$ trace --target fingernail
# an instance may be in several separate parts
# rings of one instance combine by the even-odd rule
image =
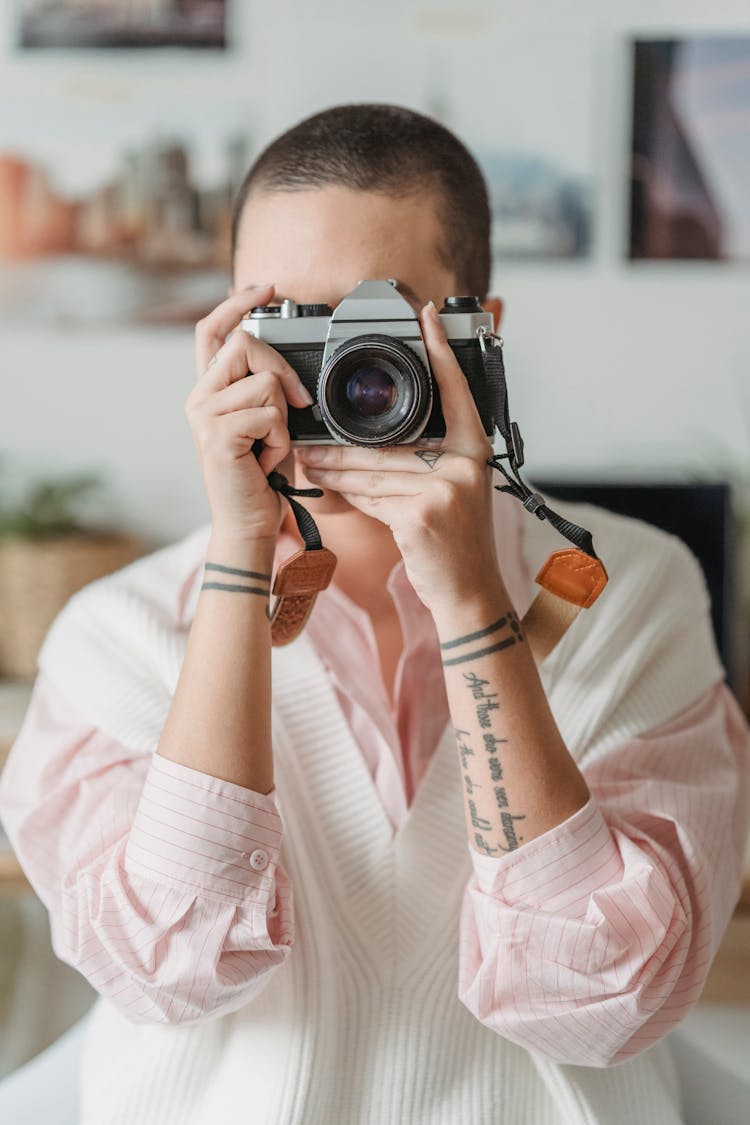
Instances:
[[[274,283],[254,283],[246,287],[242,292],[250,292],[260,290],[264,290],[273,287]]]
[[[300,383],[300,395],[303,400],[308,407],[313,404],[314,400],[312,396],[308,390],[304,385]]]

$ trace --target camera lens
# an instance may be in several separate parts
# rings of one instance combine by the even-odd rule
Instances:
[[[345,387],[346,399],[354,411],[364,418],[378,417],[392,408],[396,402],[398,393],[395,381],[383,367],[370,363],[357,368],[348,376]]]
[[[356,336],[342,344],[327,361],[320,375],[317,395],[323,422],[335,438],[353,444],[380,446],[415,440],[425,427],[432,405],[432,382],[421,361],[414,351],[399,340],[383,335]]]

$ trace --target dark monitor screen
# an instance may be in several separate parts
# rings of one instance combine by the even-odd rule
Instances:
[[[732,533],[731,487],[725,483],[597,483],[546,479],[535,479],[535,487],[545,494],[565,500],[590,503],[614,512],[643,520],[679,537],[687,544],[702,566],[711,598],[713,625],[719,650],[731,686],[737,687],[732,630],[733,610]]]

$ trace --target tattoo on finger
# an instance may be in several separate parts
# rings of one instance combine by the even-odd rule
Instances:
[[[415,451],[415,456],[422,460],[429,471],[434,471],[440,458],[444,455],[444,451],[429,449],[420,449]]]

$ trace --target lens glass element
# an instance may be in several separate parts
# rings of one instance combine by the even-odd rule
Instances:
[[[334,437],[345,442],[366,445],[387,445],[416,439],[426,424],[432,402],[431,378],[418,355],[401,340],[383,335],[369,334],[351,337],[338,347],[325,363],[319,379],[317,396],[323,422]]]
[[[396,384],[393,379],[383,366],[371,363],[360,366],[349,374],[345,388],[346,399],[356,413],[364,418],[377,417],[392,409],[396,402],[398,391]]]

